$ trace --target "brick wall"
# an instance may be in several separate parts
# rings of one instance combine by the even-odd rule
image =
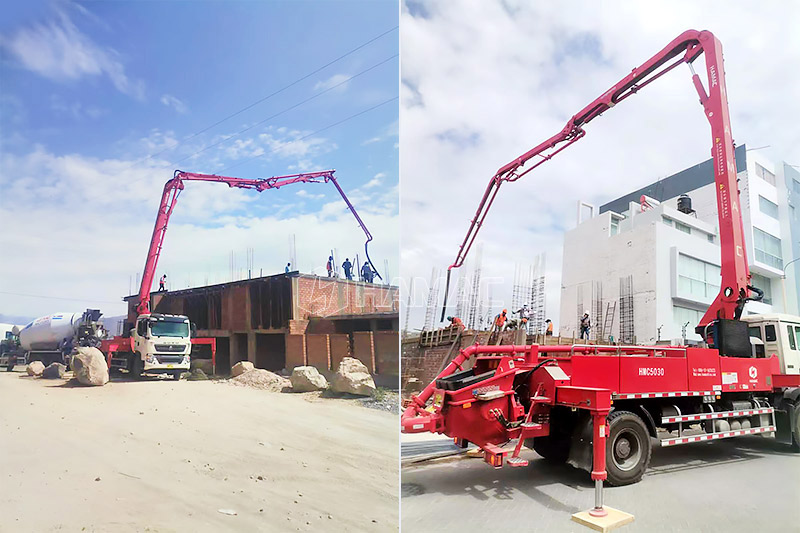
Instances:
[[[306,352],[307,364],[314,367],[323,372],[327,372],[330,368],[329,336],[326,334],[306,334]]]
[[[296,300],[298,309],[296,319],[304,319],[311,316],[322,317],[341,315],[347,315],[397,312],[399,291],[396,287],[338,280],[308,276],[298,276],[297,281],[297,291]]]
[[[376,331],[373,335],[373,339],[375,354],[376,373],[380,374],[397,376],[399,372],[399,332],[393,331]]]
[[[361,361],[368,369],[370,373],[375,373],[375,363],[373,339],[373,332],[354,332],[353,337],[354,357]]]
[[[286,368],[290,370],[297,366],[306,366],[306,351],[305,342],[306,340],[304,335],[287,334],[285,339],[286,349]]]
[[[342,359],[350,356],[350,336],[347,334],[333,334],[329,336],[330,345],[331,363],[330,367],[332,371],[336,371]]]

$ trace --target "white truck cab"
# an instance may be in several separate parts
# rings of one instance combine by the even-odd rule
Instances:
[[[792,315],[776,313],[765,314],[742,316],[742,320],[748,323],[750,337],[759,339],[762,343],[754,343],[754,349],[757,357],[770,357],[775,354],[779,357],[781,374],[800,374],[800,317]]]
[[[134,354],[131,369],[134,375],[163,373],[170,374],[176,379],[180,379],[181,373],[190,371],[191,337],[191,325],[187,316],[152,313],[140,315],[137,319],[135,328],[130,331],[133,339]]]

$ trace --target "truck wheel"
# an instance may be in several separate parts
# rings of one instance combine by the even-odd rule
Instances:
[[[138,353],[134,353],[133,357],[131,373],[134,379],[139,379],[142,377],[143,367],[143,362],[140,355]]]
[[[629,411],[615,411],[607,418],[608,430],[608,436],[606,440],[606,449],[608,480],[611,485],[620,486],[636,483],[640,481],[649,464],[652,450],[649,433],[646,426],[639,416]]]
[[[571,441],[563,439],[558,439],[551,436],[544,437],[538,437],[530,439],[526,439],[525,444],[527,447],[531,448],[543,458],[554,463],[562,463],[566,462],[569,456]]]
[[[7,367],[7,372],[12,372],[15,365],[11,364],[10,363]]]
[[[800,404],[794,406],[794,413],[791,430],[792,432],[792,439],[791,450],[794,452],[800,452]]]

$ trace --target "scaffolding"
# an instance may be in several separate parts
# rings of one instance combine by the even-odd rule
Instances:
[[[409,282],[408,295],[405,312],[404,323],[402,338],[408,338],[408,332],[410,313],[410,309],[412,304],[413,286],[414,279],[415,278],[411,277]]]
[[[530,296],[529,305],[531,312],[528,325],[528,334],[539,334],[543,333],[545,328],[546,312],[545,276],[546,264],[546,254],[543,253],[536,256],[533,266],[529,269],[530,281],[528,292]]]
[[[593,314],[592,321],[594,325],[595,341],[599,344],[604,343],[605,337],[605,325],[603,317],[603,307],[602,282],[596,280],[593,285],[592,298],[592,312]]]
[[[423,331],[430,331],[434,330],[436,310],[437,310],[439,285],[438,280],[438,272],[436,268],[432,269],[427,302],[425,319],[423,329]]]
[[[482,301],[480,297],[481,281],[482,245],[480,242],[477,247],[475,266],[472,277],[472,285],[469,296],[468,317],[466,325],[470,329],[478,329],[482,321]]]
[[[622,344],[635,344],[634,323],[633,292],[633,286],[632,275],[620,278],[620,332],[619,339]]]

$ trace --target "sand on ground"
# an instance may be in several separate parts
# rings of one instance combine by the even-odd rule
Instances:
[[[399,522],[399,453],[397,416],[357,405],[357,401],[319,398],[317,394],[272,393],[220,383],[154,380],[112,382],[101,388],[73,386],[71,381],[30,378],[18,371],[0,374],[0,531],[132,531],[397,531]],[[236,515],[222,514],[220,510],[234,511]]]

